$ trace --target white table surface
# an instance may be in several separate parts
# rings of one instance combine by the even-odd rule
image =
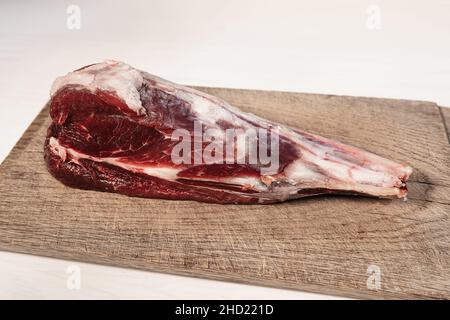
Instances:
[[[150,1],[4,1],[0,1],[0,162],[4,159],[47,100],[50,86],[55,77],[90,63],[110,59],[122,60],[134,66],[179,83],[215,86],[429,100],[450,107],[450,0],[420,1],[403,0],[281,1],[158,0]],[[322,295],[199,279],[73,262],[4,252],[0,252],[0,299],[17,298],[107,298],[194,299],[211,298],[300,299],[333,298]],[[81,286],[79,290],[67,289],[67,269],[74,265],[81,269]],[[67,7],[72,4],[80,9],[80,29],[69,29]]]

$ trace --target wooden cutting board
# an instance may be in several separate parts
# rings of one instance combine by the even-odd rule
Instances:
[[[409,201],[385,200],[345,196],[321,196],[272,205],[216,205],[185,201],[171,201],[133,198],[112,194],[71,189],[64,186],[47,173],[43,159],[43,141],[50,121],[47,107],[42,111],[0,167],[0,249],[9,251],[185,275],[362,298],[450,298],[450,148],[447,130],[450,126],[450,110],[429,102],[276,92],[209,88],[199,89],[220,96],[242,109],[270,119],[358,146],[386,157],[412,166],[415,170],[411,178]]]

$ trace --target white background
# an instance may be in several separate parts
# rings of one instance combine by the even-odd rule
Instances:
[[[51,84],[55,77],[82,66],[107,59],[122,60],[136,67],[176,82],[199,85],[355,95],[430,100],[450,107],[450,0],[418,1],[405,0],[279,1],[220,1],[216,0],[168,1],[2,1],[0,5],[0,162],[4,158],[46,102]],[[283,298],[310,298],[325,297],[305,293],[181,277],[79,263],[83,278],[81,290],[68,290],[66,269],[71,262],[0,252],[0,298]],[[72,3],[81,9],[81,29],[67,29],[67,9]]]

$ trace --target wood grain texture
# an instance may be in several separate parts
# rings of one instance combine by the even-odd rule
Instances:
[[[450,108],[447,108],[439,107],[443,120],[445,128],[446,129],[448,142],[450,143]]]
[[[112,194],[71,189],[62,185],[47,173],[43,159],[43,142],[49,121],[48,110],[44,109],[29,128],[0,168],[0,249],[46,256],[193,276],[362,298],[450,298],[450,148],[441,110],[434,103],[414,101],[213,88],[199,88],[225,99],[242,109],[270,119],[358,146],[394,160],[411,165],[415,170],[411,178],[409,200],[383,200],[359,197],[325,196],[297,200],[275,205],[216,205],[184,201],[171,201],[133,198]],[[381,290],[374,291],[367,288],[367,267],[373,264],[381,268]]]

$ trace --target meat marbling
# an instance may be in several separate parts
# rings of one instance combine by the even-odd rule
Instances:
[[[45,158],[49,172],[64,184],[77,188],[111,192],[141,197],[199,201],[217,203],[273,203],[312,195],[332,193],[357,194],[381,197],[405,198],[407,193],[406,182],[412,171],[410,167],[399,164],[358,148],[266,120],[249,113],[243,112],[220,99],[202,92],[167,81],[117,61],[107,61],[85,67],[58,78],[54,83],[51,91],[50,112],[52,120],[45,143]],[[192,133],[191,149],[184,159],[199,159],[212,140],[198,142],[194,132],[199,123],[203,131],[217,132],[216,141],[226,142],[223,134],[224,130],[235,129],[235,144],[230,147],[237,149],[239,139],[248,139],[242,132],[259,132],[267,131],[267,135],[257,135],[258,151],[265,149],[276,162],[276,167],[271,169],[260,159],[250,164],[249,155],[244,160],[238,156],[238,150],[231,150],[234,161],[225,160],[184,162],[174,161],[174,148],[179,147],[180,139],[174,139],[174,132]],[[209,155],[226,155],[226,149],[216,149]],[[270,143],[273,136],[275,144]]]

